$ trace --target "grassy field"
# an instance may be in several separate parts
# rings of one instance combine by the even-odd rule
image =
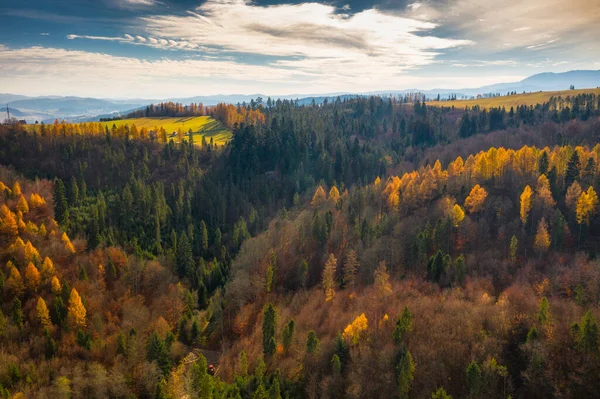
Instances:
[[[548,101],[553,96],[561,96],[565,98],[569,96],[586,93],[594,93],[600,96],[600,89],[584,89],[527,93],[508,96],[503,96],[491,98],[485,98],[470,100],[440,101],[441,102],[434,101],[428,102],[427,105],[434,106],[440,106],[460,108],[471,107],[478,105],[483,108],[504,107],[507,109],[522,105],[532,105],[541,104]]]
[[[221,146],[227,143],[232,138],[232,133],[223,127],[220,122],[209,116],[200,116],[196,117],[189,117],[173,118],[169,117],[161,118],[138,118],[101,122],[110,129],[114,123],[117,127],[126,124],[130,126],[134,123],[138,129],[145,127],[149,130],[162,127],[167,131],[167,137],[171,138],[171,134],[181,128],[187,137],[187,132],[191,129],[193,133],[194,141],[197,145],[201,143],[202,137],[206,137],[208,143],[212,137],[214,143]],[[176,136],[173,140],[177,141]]]

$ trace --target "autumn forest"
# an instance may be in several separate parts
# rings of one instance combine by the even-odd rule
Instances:
[[[194,141],[191,129],[172,135],[160,126],[150,129],[124,124],[112,127],[98,122],[0,125],[0,398],[222,398],[243,399],[324,398],[600,398],[600,96],[565,92],[542,104],[489,108],[431,105],[418,95],[401,97],[367,96],[308,104],[271,99],[233,105],[161,103],[137,110],[122,119],[209,116],[233,134],[225,145]]]

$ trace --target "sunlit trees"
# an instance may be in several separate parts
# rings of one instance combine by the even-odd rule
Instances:
[[[340,198],[340,194],[339,191],[335,185],[333,186],[332,186],[329,192],[329,200],[331,200],[334,204],[337,203]]]
[[[18,210],[24,214],[28,212],[29,212],[29,206],[27,202],[27,201],[23,195],[21,195],[18,201],[17,206],[17,210]]]
[[[25,281],[28,291],[35,292],[38,288],[41,282],[41,278],[40,274],[38,270],[32,262],[29,262],[25,270],[24,277],[25,275]]]
[[[469,213],[479,213],[483,208],[485,200],[487,197],[487,191],[477,183],[472,189],[469,194],[465,200],[465,207]]]
[[[548,250],[551,242],[550,235],[549,235],[546,222],[544,218],[542,218],[539,223],[535,237],[534,246],[535,249],[540,255]]]
[[[520,197],[520,219],[524,227],[527,223],[529,213],[533,205],[532,200],[532,196],[533,192],[530,186],[528,184],[524,189]]]
[[[48,309],[46,303],[42,297],[38,297],[38,299],[36,305],[36,315],[40,323],[43,327],[47,327],[51,325],[49,310]]]
[[[596,213],[598,204],[598,197],[595,191],[591,185],[587,191],[581,193],[577,201],[576,206],[576,216],[578,224],[583,224],[590,225],[590,218]]]
[[[311,205],[316,206],[317,206],[325,202],[327,197],[325,192],[322,186],[318,186],[318,187],[313,196],[311,201]]]
[[[362,335],[368,328],[368,320],[363,312],[362,314],[356,317],[351,323],[347,325],[342,334],[343,339],[350,341],[353,345],[357,345]]]
[[[451,218],[454,228],[458,228],[459,224],[464,220],[465,214],[461,206],[457,204],[455,204],[452,209],[451,212]]]
[[[72,288],[70,294],[68,304],[68,316],[72,324],[79,328],[85,327],[86,323],[86,309],[82,301],[80,296],[75,288]]]

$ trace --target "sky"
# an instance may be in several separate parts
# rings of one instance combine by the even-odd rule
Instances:
[[[446,88],[468,88],[503,82],[512,82],[540,72],[560,72],[576,69],[600,69],[600,0],[364,0],[317,1],[180,0],[1,0],[0,5],[0,92],[29,95],[70,95],[107,98],[162,98],[222,94],[253,94],[280,95]]]

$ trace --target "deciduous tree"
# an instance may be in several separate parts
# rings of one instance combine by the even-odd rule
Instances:
[[[487,191],[477,183],[472,189],[469,194],[465,200],[465,207],[469,213],[479,213],[483,208],[485,200],[487,197]]]

